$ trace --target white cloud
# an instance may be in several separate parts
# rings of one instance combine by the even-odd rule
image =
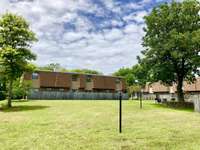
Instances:
[[[141,50],[143,49],[141,45],[141,39],[144,34],[142,29],[143,25],[142,24],[138,25],[135,23],[130,23],[129,21],[133,20],[140,23],[143,22],[143,16],[147,14],[147,12],[143,10],[132,13],[124,16],[123,11],[131,9],[141,9],[146,4],[150,2],[150,0],[144,0],[139,3],[134,3],[119,5],[112,0],[108,0],[102,1],[106,8],[101,7],[89,0],[35,0],[31,2],[26,1],[16,2],[18,1],[12,3],[7,0],[0,0],[0,14],[10,11],[24,16],[30,23],[32,29],[37,35],[39,40],[40,41],[33,46],[33,51],[38,54],[37,64],[42,65],[53,62],[60,63],[61,65],[71,69],[74,68],[88,68],[98,70],[105,73],[111,73],[124,66],[130,66],[136,63],[136,56],[139,55]],[[115,14],[118,18],[108,19],[97,24],[98,20],[92,21],[86,17],[82,16],[77,12],[81,11],[89,13],[94,13],[98,17],[103,17],[108,15],[107,12],[108,10]],[[70,30],[65,27],[65,24],[69,24],[75,28],[75,29]],[[95,30],[97,25],[103,30],[95,32],[90,32],[90,30]],[[104,29],[104,27],[109,25],[116,28],[108,28]],[[127,24],[123,26],[124,21],[119,19],[121,16]],[[120,25],[120,28],[115,27]]]
[[[145,16],[149,13],[146,11],[139,11],[137,12],[136,12],[124,17],[124,20],[127,21],[136,21],[138,23],[143,23],[144,21],[144,16]]]

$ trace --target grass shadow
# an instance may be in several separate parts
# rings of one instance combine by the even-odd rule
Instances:
[[[18,102],[16,103],[20,102],[18,103],[23,102],[29,102],[29,100],[23,99],[18,99],[16,100],[12,100],[12,102]]]
[[[5,112],[17,112],[28,111],[39,110],[49,108],[49,106],[45,106],[33,105],[34,106],[27,105],[24,105],[20,106],[14,106],[10,108],[4,106],[0,108],[0,111]]]
[[[182,111],[190,112],[194,112],[194,108],[180,107],[175,107],[160,103],[152,103],[148,105],[151,105],[158,108],[162,108],[175,110]]]

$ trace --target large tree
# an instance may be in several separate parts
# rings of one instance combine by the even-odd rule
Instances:
[[[23,72],[31,69],[32,68],[28,65],[30,60],[34,60],[36,59],[36,55],[32,53],[30,48],[32,43],[37,40],[35,34],[30,30],[29,25],[23,17],[13,14],[9,13],[5,13],[0,19],[0,61],[1,71],[4,76],[5,77],[8,84],[8,94],[7,92],[8,98],[8,107],[11,107],[12,91],[13,85],[13,81],[22,76]]]
[[[194,81],[195,77],[199,72],[198,67],[200,67],[200,14],[199,16],[200,8],[200,3],[195,0],[186,0],[182,2],[178,2],[166,3],[161,5],[153,9],[149,15],[145,17],[146,26],[144,30],[146,34],[145,35],[143,40],[143,44],[147,49],[142,52],[143,56],[140,62],[148,66],[150,78],[156,81],[161,81],[166,84],[177,83],[177,92],[179,101],[184,101],[183,86],[183,80],[190,82]]]
[[[112,74],[115,76],[125,77],[124,78],[126,82],[127,83],[125,84],[129,86],[134,84],[136,79],[135,80],[135,75],[134,77],[133,72],[131,68],[127,68],[123,67],[124,68],[121,68],[117,71],[114,73]]]
[[[144,65],[136,64],[129,68],[120,68],[117,72],[113,73],[113,75],[118,76],[124,77],[127,85],[130,86],[138,86],[138,85],[142,87],[143,86],[144,86],[147,81],[147,70],[146,70]]]

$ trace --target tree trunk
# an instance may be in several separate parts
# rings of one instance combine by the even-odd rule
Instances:
[[[177,91],[178,101],[180,102],[184,102],[184,98],[183,87],[183,78],[179,78],[178,80]]]
[[[9,81],[8,90],[8,101],[7,105],[9,108],[12,107],[12,87],[13,81],[11,80]]]

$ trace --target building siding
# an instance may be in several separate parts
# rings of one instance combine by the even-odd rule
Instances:
[[[71,86],[71,75],[62,73],[50,72],[37,72],[39,73],[40,83],[40,87],[53,88],[70,88]]]
[[[79,75],[80,81],[80,89],[85,89],[86,85],[85,75]]]
[[[118,93],[116,92],[121,91],[125,92],[126,90],[125,82],[123,78],[117,77],[98,75],[93,75],[74,73],[51,72],[42,71],[36,71],[37,75],[38,73],[38,78],[36,79],[32,79],[32,74],[30,73],[25,73],[24,78],[24,80],[32,80],[32,88],[37,90],[38,91],[42,92],[41,94],[40,92],[40,97],[44,97],[41,95],[48,93],[49,91],[52,95],[52,91],[54,93],[62,91],[66,93],[67,92],[72,92],[70,91],[77,92],[83,92],[88,93],[86,92],[101,93]],[[120,82],[117,86],[116,80],[120,78]],[[88,76],[92,80],[88,81]],[[107,98],[110,96],[105,96],[103,97]],[[73,76],[77,78],[74,80]],[[50,97],[46,95],[48,99]],[[33,91],[32,94],[34,93]]]
[[[146,84],[145,88],[144,89],[143,98],[146,99],[155,99],[157,97],[168,100],[168,101],[173,99],[177,100],[177,88],[176,90],[177,85],[175,84],[171,85],[173,86],[167,86],[160,83],[162,82],[157,82],[150,84]],[[186,101],[191,102],[196,101],[194,100],[199,99],[200,101],[200,78],[197,78],[195,82],[193,83],[184,82],[183,85],[184,97]],[[151,94],[150,89],[152,89],[152,93]]]
[[[177,91],[177,87],[176,89],[177,85],[175,84],[171,85],[173,86],[168,86],[163,84],[160,82],[154,82],[156,83],[148,84],[148,82],[143,90],[148,93],[149,93],[150,89],[151,88],[154,93],[164,93],[162,92],[170,93],[170,91],[173,91],[175,94]],[[194,80],[194,83],[189,83],[185,81],[184,80],[183,87],[184,92],[195,92],[200,91],[200,78],[197,78],[195,82]]]

